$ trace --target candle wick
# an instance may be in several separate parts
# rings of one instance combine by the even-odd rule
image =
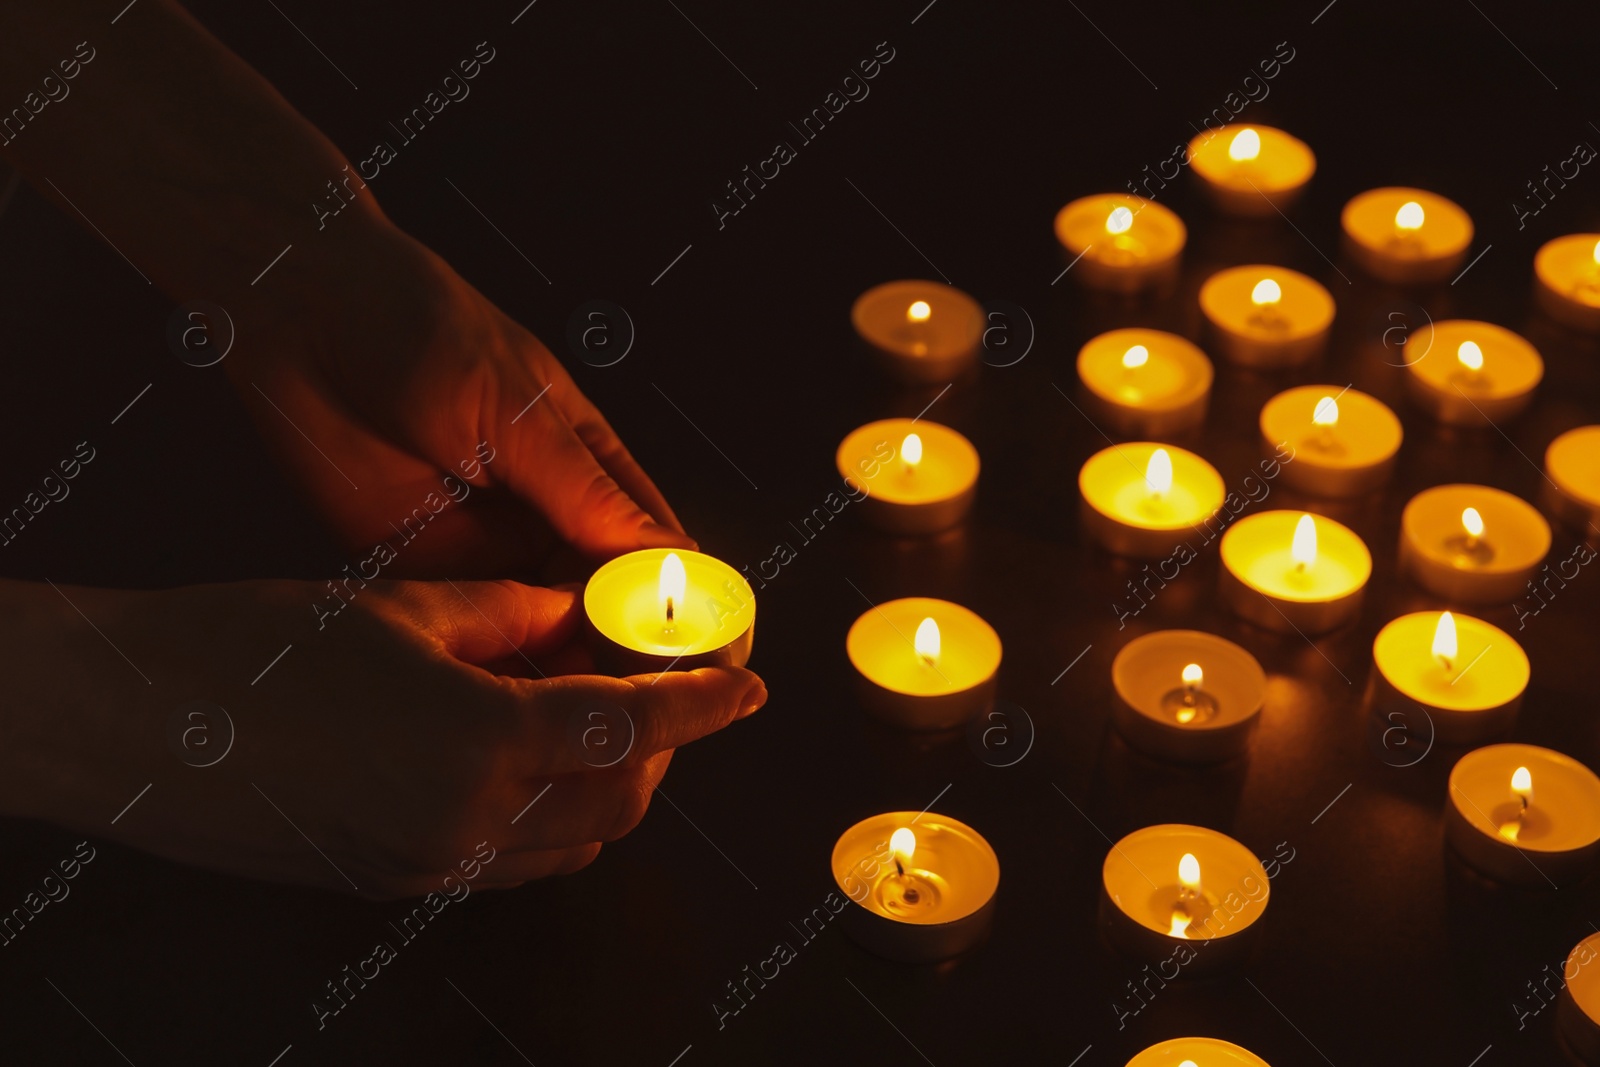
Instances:
[[[666,605],[665,609],[666,621],[671,624],[675,619],[675,611],[673,597],[666,597]]]
[[[905,872],[902,863],[897,857],[894,861],[897,873],[900,877],[904,877]]]

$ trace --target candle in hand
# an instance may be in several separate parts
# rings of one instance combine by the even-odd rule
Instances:
[[[747,663],[752,644],[755,603],[749,584],[736,569],[710,556],[686,550],[647,549],[619,556],[598,569],[584,588],[583,601],[596,662],[605,670],[625,674],[726,664],[741,666]]]

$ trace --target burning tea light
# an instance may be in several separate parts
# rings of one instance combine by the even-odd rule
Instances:
[[[1449,802],[1445,820],[1447,841],[1470,866],[1497,882],[1536,888],[1556,886],[1583,878],[1600,854],[1600,779],[1587,767],[1562,753],[1526,744],[1494,744],[1462,755],[1449,775]]]
[[[1406,367],[1409,397],[1437,420],[1453,425],[1484,427],[1510,418],[1526,407],[1543,375],[1543,362],[1536,348],[1512,331],[1489,323],[1469,320],[1445,320],[1418,327],[1407,343],[1407,351],[1417,350],[1423,354]]]
[[[1315,155],[1305,143],[1280,129],[1264,126],[1228,126],[1198,135],[1187,146],[1190,168],[1201,180],[1206,194],[1220,210],[1231,215],[1270,218],[1296,200],[1316,169]]]
[[[1400,564],[1423,588],[1446,600],[1464,603],[1507,603],[1522,595],[1551,546],[1551,529],[1536,509],[1514,495],[1480,485],[1444,485],[1425,490],[1409,501],[1401,516]]]
[[[1198,301],[1224,355],[1233,362],[1253,367],[1278,367],[1300,363],[1318,354],[1324,348],[1335,311],[1333,299],[1324,287],[1305,275],[1283,267],[1257,264],[1230,268],[1212,275],[1201,287]]]
[[[1301,386],[1276,395],[1263,408],[1259,419],[1265,454],[1272,454],[1284,441],[1294,448],[1294,461],[1281,467],[1281,478],[1288,487],[1312,495],[1332,497],[1358,496],[1378,490],[1390,476],[1403,436],[1400,421],[1384,403],[1355,389],[1326,386]]]
[[[831,867],[837,885],[851,903],[846,906],[845,923],[851,937],[869,951],[900,962],[929,963],[959,955],[980,943],[988,932],[999,878],[998,857],[986,840],[967,824],[935,813],[905,811],[873,816],[850,827],[839,839],[832,852]]]
[[[1370,552],[1357,534],[1336,521],[1306,513],[1278,510],[1242,517],[1221,537],[1220,595],[1224,603],[1245,620],[1271,630],[1310,636],[1330,631],[1357,617],[1372,567]]]
[[[1422,283],[1442,281],[1451,277],[1463,263],[1473,236],[1473,224],[1469,215],[1455,203],[1443,197],[1418,189],[1394,187],[1369,190],[1346,203],[1341,217],[1345,246],[1353,258],[1375,277],[1394,283]]]
[[[1565,961],[1561,977],[1563,985],[1559,998],[1557,1015],[1559,1027],[1569,1046],[1583,1062],[1594,1067],[1600,1067],[1600,967],[1591,966],[1600,958],[1600,931],[1585,938],[1576,945]]]
[[[927,420],[891,419],[870,423],[852,432],[840,445],[836,454],[837,469],[845,480],[868,495],[858,502],[863,519],[888,533],[913,536],[936,533],[962,522],[974,501],[979,470],[979,456],[974,446],[959,432]]]
[[[1107,854],[1103,867],[1100,921],[1113,943],[1131,956],[1152,963],[1176,961],[1185,975],[1203,974],[1234,963],[1247,951],[1269,899],[1269,881],[1261,862],[1240,843],[1216,831],[1184,824],[1162,824],[1138,830],[1120,840]]]
[[[1080,470],[1079,483],[1081,497],[1080,516],[1083,527],[1099,544],[1115,554],[1137,558],[1164,558],[1221,508],[1225,494],[1222,478],[1206,460],[1184,449],[1144,442],[1112,446],[1093,455]]]
[[[1575,329],[1600,333],[1600,233],[1566,235],[1552,240],[1542,246],[1535,257],[1536,295],[1541,307],[1555,320]]]
[[[1395,712],[1411,723],[1431,722],[1434,739],[1445,745],[1473,744],[1510,731],[1532,671],[1524,650],[1509,634],[1485,621],[1457,613],[1426,611],[1402,615],[1382,627],[1373,644],[1374,671],[1369,678],[1368,699],[1378,718],[1385,719]]]
[[[1120,194],[1106,194],[1081,198],[1064,206],[1055,218],[1056,235],[1070,257],[1075,257],[1069,272],[1091,288],[1120,292],[1133,292],[1176,276],[1178,259],[1186,242],[1186,228],[1177,215],[1155,202]]]
[[[589,580],[582,596],[595,659],[604,671],[624,675],[719,665],[743,666],[748,660],[753,642],[755,602],[749,583],[736,569],[710,556],[687,550],[646,549],[621,555],[600,567]]]
[[[1545,455],[1545,472],[1547,479],[1542,491],[1544,503],[1553,516],[1579,530],[1590,540],[1600,535],[1600,425],[1576,428],[1560,435],[1549,446]]]
[[[1260,664],[1244,648],[1222,638],[1190,629],[1154,632],[1132,640],[1117,655],[1112,666],[1112,682],[1118,698],[1113,707],[1113,723],[1131,746],[1157,759],[1188,764],[1220,762],[1245,752],[1258,722],[1267,682]]]
[[[890,374],[904,381],[924,384],[953,382],[976,369],[986,318],[980,305],[965,292],[931,280],[902,280],[879,285],[862,294],[852,307],[851,318],[856,332],[873,350]]]
[[[1126,1067],[1271,1067],[1266,1061],[1240,1046],[1219,1039],[1202,1037],[1184,1037],[1164,1041],[1143,1050],[1126,1063]]]
[[[1110,331],[1094,337],[1079,351],[1077,368],[1096,415],[1120,434],[1167,437],[1195,428],[1203,422],[1213,379],[1212,363],[1200,349],[1177,335],[1155,330],[1133,328]]]
[[[869,711],[898,726],[922,730],[944,730],[961,726],[992,704],[1002,649],[998,635],[982,618],[960,605],[931,598],[904,598],[877,605],[860,616],[847,633],[847,653],[860,678],[861,700]]]

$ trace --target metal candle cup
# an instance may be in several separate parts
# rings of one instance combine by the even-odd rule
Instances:
[[[1459,856],[1477,871],[1500,883],[1533,888],[1558,887],[1578,881],[1593,868],[1600,853],[1600,778],[1578,761],[1553,750],[1522,744],[1499,744],[1477,749],[1461,757],[1449,776],[1449,800],[1445,813],[1446,839]],[[1515,781],[1519,770],[1526,773],[1526,789],[1519,793]]]
[[[1537,510],[1516,496],[1482,485],[1445,485],[1431,488],[1413,497],[1402,512],[1399,557],[1401,568],[1426,590],[1448,601],[1473,604],[1507,603],[1523,595],[1526,584],[1536,574],[1551,545],[1551,529]],[[1466,527],[1467,522],[1475,523],[1476,535]]]
[[[1302,512],[1268,511],[1242,517],[1227,530],[1220,542],[1219,597],[1239,616],[1265,629],[1308,636],[1326,633],[1356,618],[1372,568],[1371,554],[1357,534],[1341,524],[1321,516],[1309,516],[1314,535],[1309,563],[1295,557],[1301,553]]]
[[[620,556],[601,566],[590,578],[582,595],[591,649],[600,671],[619,676],[660,672],[670,669],[689,670],[705,666],[745,666],[753,645],[755,602],[749,584],[737,570],[713,557],[689,550],[645,549]],[[668,613],[663,595],[665,570],[671,568],[667,557],[675,557],[681,566],[682,590]]]
[[[851,321],[858,335],[870,346],[887,373],[905,382],[923,384],[946,383],[960,379],[976,368],[985,321],[983,310],[971,296],[950,286],[928,280],[902,280],[882,284],[863,293],[852,306]]]
[[[1176,214],[1156,202],[1121,194],[1103,194],[1081,198],[1065,205],[1055,217],[1055,233],[1072,261],[1068,270],[1077,281],[1091,288],[1129,294],[1174,278],[1187,235],[1185,226]]]
[[[1155,330],[1132,328],[1101,333],[1085,344],[1078,355],[1077,370],[1097,417],[1119,434],[1156,438],[1172,437],[1202,424],[1213,380],[1212,362],[1199,348],[1175,334]]]
[[[958,604],[931,598],[902,598],[874,606],[860,616],[847,633],[846,652],[858,675],[858,692],[867,711],[896,726],[917,730],[947,730],[961,726],[992,705],[1002,652],[1001,640],[991,626],[975,613]],[[927,624],[932,621],[931,655]]]
[[[1418,327],[1407,342],[1407,353],[1414,347],[1423,354],[1406,365],[1406,382],[1409,399],[1442,423],[1474,428],[1486,428],[1516,416],[1529,404],[1544,372],[1542,358],[1534,346],[1510,330],[1489,323],[1471,320],[1443,320]]]
[[[1207,197],[1224,213],[1245,217],[1273,217],[1296,201],[1316,170],[1315,154],[1304,142],[1277,128],[1257,125],[1228,125],[1197,135],[1187,146],[1190,169],[1200,180]]]
[[[1404,187],[1386,187],[1362,193],[1348,201],[1340,215],[1346,251],[1372,275],[1393,283],[1427,283],[1449,280],[1463,264],[1474,233],[1471,217],[1454,202],[1427,191]]]
[[[1308,276],[1281,266],[1255,264],[1231,268],[1214,273],[1199,289],[1200,307],[1210,325],[1218,349],[1228,360],[1247,367],[1270,368],[1300,364],[1323,351],[1335,312],[1335,303],[1326,289]]]
[[[1159,760],[1185,764],[1204,764],[1224,761],[1246,752],[1258,722],[1267,683],[1261,665],[1244,648],[1215,635],[1193,630],[1167,630],[1136,637],[1119,651],[1112,665],[1112,680],[1117,699],[1113,706],[1113,723],[1132,747]],[[1199,678],[1190,683],[1184,673],[1189,666],[1199,667]]]
[[[848,434],[836,452],[836,467],[844,479],[868,494],[857,505],[865,521],[886,532],[907,537],[938,533],[963,521],[975,498],[980,456],[969,440],[954,430],[926,420],[890,419],[870,423]],[[908,440],[915,436],[915,456],[911,456]]]
[[[1531,671],[1526,654],[1513,637],[1491,624],[1469,616],[1450,612],[1449,641],[1441,642],[1443,612],[1429,611],[1406,614],[1388,622],[1376,636],[1373,646],[1374,671],[1370,674],[1367,699],[1377,717],[1386,720],[1397,713],[1403,722],[1431,721],[1433,737],[1443,745],[1470,745],[1511,732]]]

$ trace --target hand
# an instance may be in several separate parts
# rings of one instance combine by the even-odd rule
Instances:
[[[639,822],[675,748],[755,711],[767,697],[760,679],[742,668],[719,668],[622,679],[583,675],[525,678],[482,669],[509,656],[532,674],[541,658],[583,660],[570,641],[580,610],[572,594],[510,583],[372,583],[319,631],[309,625],[308,603],[326,591],[309,583],[271,581],[130,593],[64,587],[63,591],[127,658],[126,662],[48,587],[5,585],[30,592],[8,627],[8,678],[24,658],[39,666],[17,684],[17,720],[7,724],[3,798],[7,812],[48,819],[185,862],[227,872],[389,898],[441,891],[442,879],[492,850],[473,887],[504,887],[580,868]],[[225,707],[235,729],[231,750],[209,766],[186,765],[167,734],[181,707],[198,697]],[[152,786],[112,826],[110,821],[148,782]],[[223,746],[222,723],[205,742]],[[263,675],[290,636],[294,645]]]
[[[398,545],[397,524],[412,515],[428,532],[398,553],[394,574],[500,576],[536,568],[560,539],[597,561],[643,547],[694,547],[662,495],[550,351],[538,339],[508,318],[434,254],[388,224],[350,221],[364,227],[362,270],[337,269],[335,282],[319,281],[312,303],[291,296],[274,306],[271,291],[257,298],[254,317],[265,336],[242,338],[226,364],[261,429],[352,548],[370,548],[382,539]],[[305,284],[286,271],[283,285],[297,289]]]

